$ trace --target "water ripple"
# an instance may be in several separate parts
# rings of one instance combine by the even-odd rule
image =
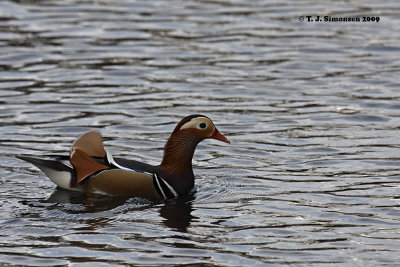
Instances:
[[[0,2],[0,195],[2,205],[0,212],[0,265],[52,266],[67,265],[194,265],[237,266],[291,265],[302,266],[396,266],[399,261],[399,144],[398,140],[399,120],[399,5],[396,1],[313,3],[306,1],[286,3],[271,1],[117,1],[102,0],[91,3],[73,0],[45,2],[4,0]],[[83,195],[59,190],[34,167],[15,158],[19,154],[66,153],[75,138],[88,129],[101,130],[106,147],[116,155],[158,164],[162,156],[162,147],[175,125],[184,115],[206,113],[232,142],[230,146],[210,140],[201,142],[193,158],[197,190],[185,197],[165,202]],[[380,23],[319,23],[299,22],[298,16],[380,16]]]

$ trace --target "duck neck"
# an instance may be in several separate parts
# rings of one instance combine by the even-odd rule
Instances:
[[[165,146],[164,150],[164,154],[162,162],[160,166],[168,173],[192,173],[192,160],[196,147],[200,140],[194,135],[190,135],[186,134],[184,136],[181,134],[175,134],[170,137]]]

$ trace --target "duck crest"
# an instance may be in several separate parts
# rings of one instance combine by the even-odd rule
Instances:
[[[186,123],[192,120],[192,119],[201,117],[209,119],[211,121],[207,116],[202,115],[198,114],[193,114],[195,115],[191,115],[186,117],[179,122],[172,133],[173,134],[179,131],[182,126]]]

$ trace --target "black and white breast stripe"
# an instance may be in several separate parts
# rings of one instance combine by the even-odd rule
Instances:
[[[161,178],[156,175],[158,174],[153,173],[153,183],[157,193],[165,199],[174,198],[178,197],[178,195],[171,185],[169,185],[166,181]]]

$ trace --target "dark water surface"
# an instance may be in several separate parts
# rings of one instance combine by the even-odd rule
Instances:
[[[400,44],[400,3],[396,1],[173,1],[113,1],[109,0],[19,1],[2,0],[0,4],[0,201],[0,265],[51,266],[168,265],[200,266],[270,266],[282,264],[300,266],[398,266],[400,262]],[[73,140],[87,129],[99,129],[105,137],[105,145],[115,155],[156,164],[161,160],[163,144],[181,117],[195,113],[207,114],[231,141],[231,146],[208,139],[199,146],[194,158],[197,192],[185,198],[159,203],[138,199],[125,199],[83,195],[58,189],[34,167],[13,157],[22,154],[32,155],[67,152]],[[298,17],[308,15],[347,17],[380,16],[380,22],[299,22]]]

